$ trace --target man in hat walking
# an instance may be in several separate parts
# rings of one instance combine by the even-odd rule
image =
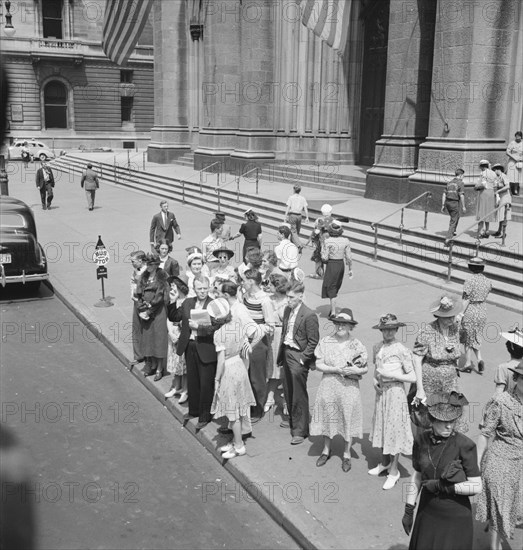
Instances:
[[[466,212],[465,199],[463,182],[464,170],[458,167],[455,171],[455,177],[447,183],[442,195],[442,200],[441,213],[447,211],[450,217],[449,227],[445,241],[445,246],[449,246],[450,240],[456,235],[456,231],[460,216],[460,205],[464,214]]]
[[[54,194],[53,190],[55,183],[53,172],[49,167],[46,160],[41,161],[41,166],[36,173],[36,186],[39,190],[41,196],[42,210],[50,209]]]
[[[92,169],[93,167],[91,163],[88,163],[85,171],[82,175],[81,180],[81,187],[85,190],[87,201],[89,211],[93,211],[96,191],[99,187],[99,180],[96,172]]]
[[[284,374],[283,380],[285,397],[289,408],[289,422],[283,421],[280,426],[286,428],[290,428],[292,437],[291,444],[296,445],[301,444],[309,434],[309,400],[307,390],[307,381],[309,369],[314,366],[315,362],[314,352],[319,341],[319,325],[317,315],[303,303],[304,285],[300,283],[294,283],[287,293],[287,299],[288,305],[284,311],[282,326],[282,334],[276,363],[283,366]]]
[[[150,228],[150,241],[152,252],[157,253],[157,247],[162,239],[167,239],[171,244],[174,240],[174,233],[176,233],[178,239],[181,239],[181,231],[175,216],[173,213],[169,212],[169,205],[167,201],[163,200],[160,204],[161,211],[153,216]]]

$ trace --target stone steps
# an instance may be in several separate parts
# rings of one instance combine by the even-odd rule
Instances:
[[[350,238],[355,259],[394,271],[443,288],[453,289],[460,293],[462,283],[470,274],[467,269],[467,260],[475,251],[475,244],[459,241],[454,245],[451,282],[446,282],[448,263],[448,249],[443,247],[444,238],[419,230],[405,230],[400,244],[398,228],[388,225],[380,225],[378,233],[378,246],[377,263],[374,263],[374,233],[370,220],[351,218],[347,234]],[[160,175],[117,168],[117,185],[178,201],[206,211],[216,208],[217,195],[214,185],[207,183],[185,182],[184,187],[178,179]],[[480,254],[488,260],[488,277],[493,281],[492,302],[520,310],[523,301],[521,290],[523,286],[522,254],[492,243],[480,246]],[[240,195],[239,200],[235,189],[220,188],[221,209],[229,218],[240,221],[246,208],[251,207],[263,212],[263,226],[275,231],[281,222],[285,208],[281,201],[259,196]],[[88,160],[79,157],[65,156],[53,161],[53,169],[80,174]],[[112,165],[103,163],[104,180],[114,184],[114,169]],[[314,225],[304,223],[302,234],[309,235]],[[312,220],[321,214],[318,210],[309,209]]]

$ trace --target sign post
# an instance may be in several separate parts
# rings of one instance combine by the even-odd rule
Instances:
[[[96,272],[97,280],[101,280],[102,297],[100,301],[93,305],[96,307],[110,307],[114,305],[110,300],[105,297],[104,281],[108,276],[108,271],[106,265],[109,261],[109,254],[102,241],[99,235],[95,250],[92,257],[93,262],[98,265]]]

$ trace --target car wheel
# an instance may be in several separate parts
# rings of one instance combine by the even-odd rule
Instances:
[[[45,153],[41,153],[39,156],[39,159],[42,161],[46,161],[47,159],[47,155]]]

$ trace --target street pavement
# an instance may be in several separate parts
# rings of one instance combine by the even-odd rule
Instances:
[[[30,454],[33,476],[27,487],[13,496],[13,486],[1,486],[3,507],[8,496],[33,504],[37,523],[37,549],[42,550],[103,549],[278,548],[299,548],[292,538],[252,499],[240,498],[239,483],[185,430],[172,417],[143,386],[139,385],[114,357],[57,298],[47,299],[29,302],[20,300],[1,306],[3,331],[1,381],[1,422],[13,429]],[[29,518],[19,518],[22,524]]]
[[[370,478],[366,472],[379,461],[379,450],[371,448],[368,440],[375,397],[370,371],[360,383],[364,410],[364,438],[353,443],[353,468],[347,475],[341,471],[341,440],[335,441],[333,458],[320,470],[314,464],[321,451],[321,438],[311,438],[302,445],[291,448],[289,431],[280,428],[281,410],[272,411],[254,426],[254,438],[247,441],[247,455],[230,461],[224,465],[304,547],[362,549],[370,548],[399,550],[408,546],[408,540],[402,530],[403,488],[412,470],[409,457],[400,458],[402,479],[392,491],[382,491],[383,479]],[[95,330],[100,338],[125,365],[132,359],[130,336],[131,304],[129,292],[130,263],[128,254],[139,248],[149,251],[149,226],[152,215],[159,211],[159,198],[102,183],[96,198],[96,210],[89,212],[77,177],[60,178],[55,189],[56,198],[50,211],[42,211],[38,193],[31,177],[13,168],[10,177],[10,194],[27,202],[34,208],[40,241],[47,252],[52,283],[57,294],[76,315]],[[409,324],[401,336],[406,345],[412,346],[420,324],[432,321],[428,306],[442,294],[437,288],[356,261],[353,279],[344,281],[339,300],[341,307],[350,307],[359,323],[354,334],[370,351],[380,334],[371,328],[383,313],[392,312]],[[484,377],[474,373],[461,376],[462,389],[470,402],[470,437],[476,440],[482,408],[494,391],[493,376],[496,365],[507,358],[500,332],[522,322],[521,314],[488,304],[488,323],[483,351],[486,367]],[[186,247],[199,244],[207,234],[215,204],[204,212],[171,200],[170,208],[176,215],[182,230],[182,240],[175,242],[172,254],[183,266]],[[94,307],[101,297],[100,284],[95,275],[96,267],[90,259],[99,234],[111,254],[105,290],[114,306],[105,308]],[[163,401],[163,393],[170,387],[170,377],[157,383],[143,378],[135,368],[135,380],[122,370],[122,384],[143,383],[159,400],[158,413],[163,403],[179,420],[187,408]],[[321,281],[306,279],[306,303],[320,314],[320,329],[323,336],[333,329],[327,318],[328,303],[320,297]],[[226,441],[216,433],[217,423],[213,422],[195,436],[219,460],[215,449]],[[475,549],[488,548],[487,536],[481,524],[475,524]],[[321,375],[312,371],[308,386],[312,405]],[[289,189],[279,185],[270,190],[273,200],[285,201]],[[313,271],[307,250],[300,264],[307,274]],[[264,232],[264,247],[276,244],[275,235]],[[513,548],[521,546],[521,529]],[[239,258],[240,243],[236,241],[236,264]],[[192,421],[186,428],[194,434]]]

